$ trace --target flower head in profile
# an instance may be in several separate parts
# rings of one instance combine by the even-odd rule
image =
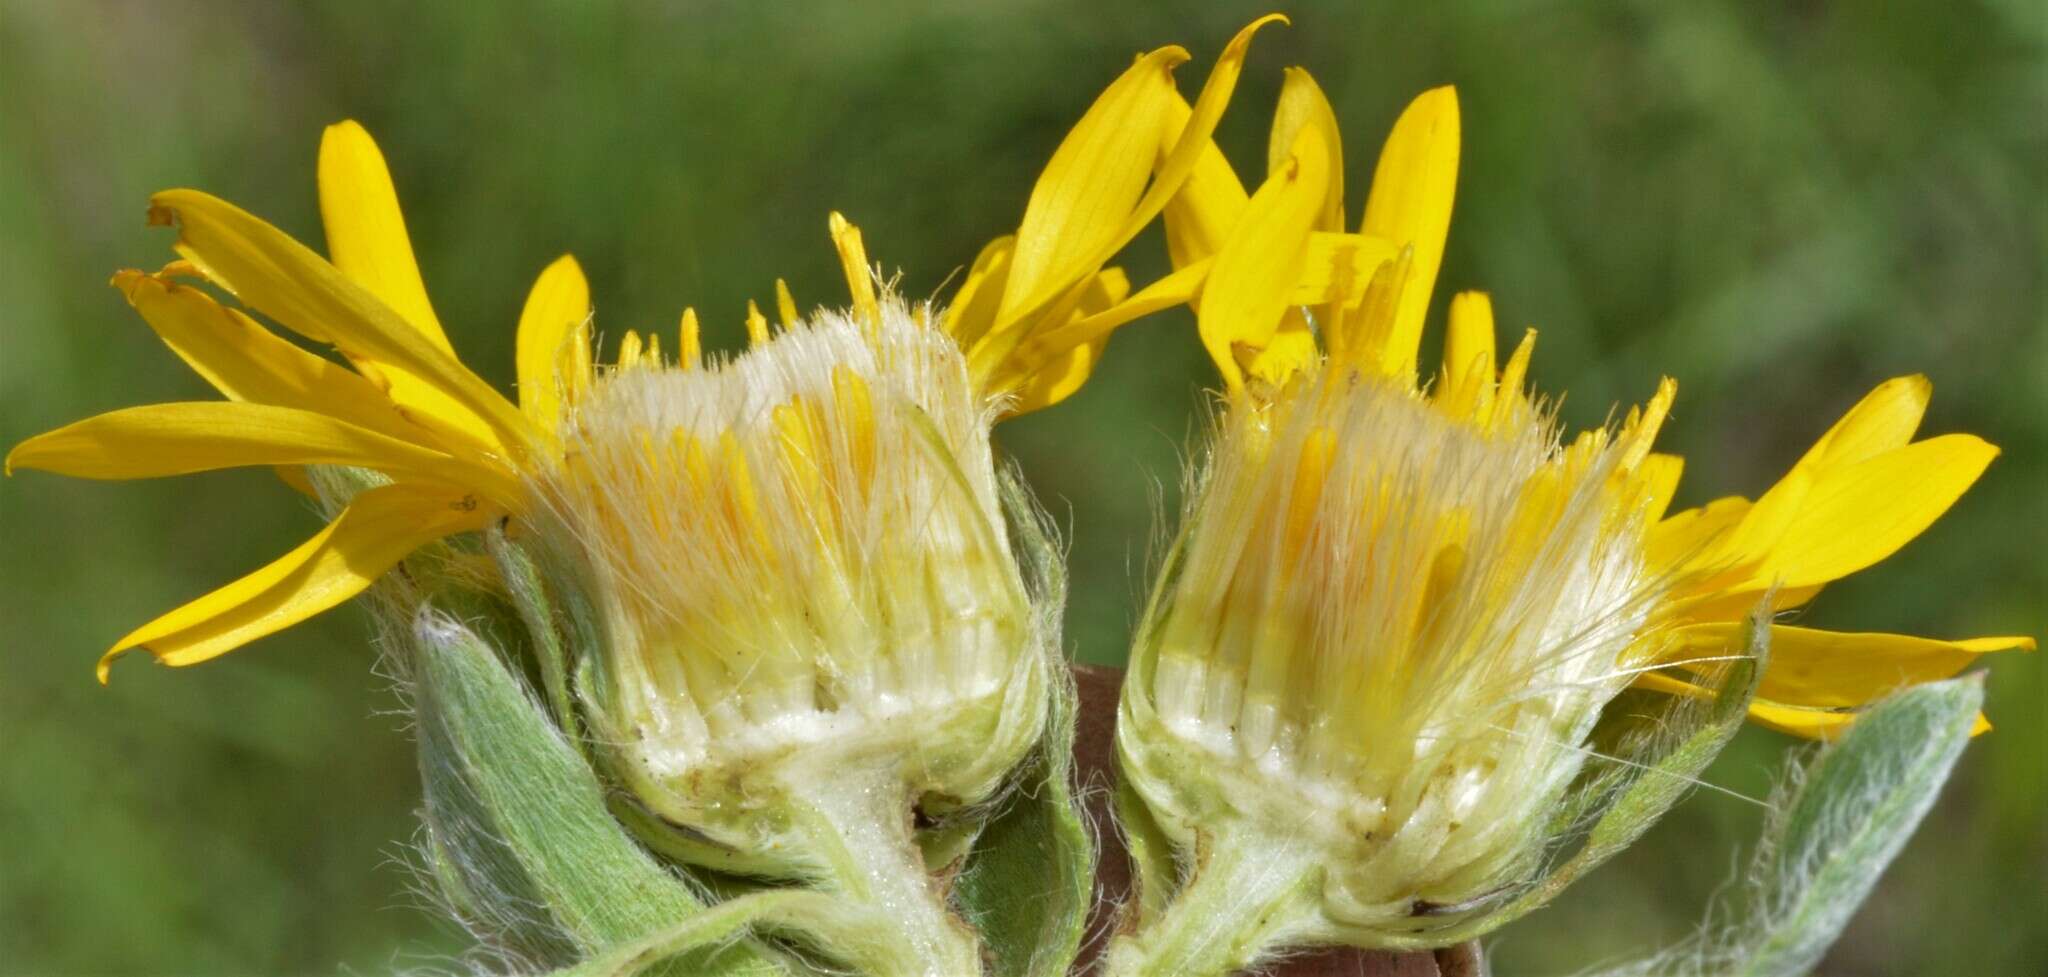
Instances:
[[[333,521],[286,557],[124,636],[100,663],[139,647],[172,666],[206,661],[348,600],[429,542],[486,528],[500,562],[496,593],[551,606],[520,608],[536,649],[562,640],[566,662],[535,652],[564,731],[589,730],[593,753],[631,797],[620,809],[670,856],[726,869],[811,880],[865,904],[890,972],[945,974],[978,970],[978,951],[913,835],[913,815],[944,819],[992,800],[1038,741],[1057,685],[1055,596],[1034,589],[1015,553],[989,430],[999,418],[1055,404],[1083,384],[1114,328],[1160,305],[1107,262],[1162,211],[1198,167],[1255,33],[1271,16],[1246,28],[1226,48],[1191,107],[1171,76],[1188,52],[1169,46],[1142,56],[1109,85],[1055,151],[1011,233],[985,247],[948,308],[909,305],[881,286],[859,231],[835,213],[828,222],[850,289],[850,307],[803,314],[778,282],[778,327],[750,307],[750,348],[726,359],[703,353],[695,312],[686,312],[672,348],[628,330],[611,364],[597,362],[588,286],[566,256],[540,274],[517,327],[518,402],[505,398],[460,363],[428,300],[381,153],[359,125],[332,126],[321,145],[319,183],[329,254],[324,258],[253,215],[203,192],[175,189],[152,198],[151,222],[176,227],[179,260],[159,273],[121,272],[115,282],[169,345],[228,399],[117,410],[31,439],[12,450],[8,465],[97,478],[144,478],[250,464],[313,471]],[[271,332],[255,315],[341,355],[331,360]],[[530,588],[506,566],[523,558],[546,582]]]
[[[1880,561],[1925,529],[1983,472],[1997,450],[1969,434],[1912,439],[1928,399],[1924,378],[1889,381],[1849,412],[1769,493],[1667,514],[1682,463],[1652,446],[1677,390],[1668,378],[1618,423],[1567,436],[1544,401],[1525,391],[1534,331],[1501,357],[1488,297],[1468,292],[1451,301],[1442,364],[1431,376],[1418,367],[1418,347],[1448,228],[1459,152],[1458,101],[1448,87],[1424,93],[1403,112],[1380,155],[1358,233],[1346,235],[1342,153],[1331,107],[1306,72],[1288,73],[1273,124],[1267,180],[1248,195],[1221,154],[1210,150],[1165,214],[1176,289],[1196,308],[1200,336],[1224,382],[1222,413],[1133,652],[1118,734],[1124,768],[1152,815],[1195,865],[1174,903],[1112,952],[1113,973],[1223,973],[1281,945],[1332,941],[1378,947],[1437,946],[1488,929],[1540,876],[1561,827],[1553,817],[1581,775],[1607,704],[1634,685],[1673,705],[1715,696],[1731,661],[1745,657],[1745,621],[1804,604],[1825,584]],[[1854,721],[1856,708],[1903,684],[1949,676],[1985,652],[2033,645],[2023,637],[1949,641],[1774,626],[1750,716],[1765,725],[1818,738]],[[1226,903],[1246,924],[1234,936],[1211,925]]]

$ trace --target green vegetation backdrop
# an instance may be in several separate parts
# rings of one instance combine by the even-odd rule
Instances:
[[[706,313],[709,343],[736,347],[743,304],[785,274],[803,304],[843,301],[824,214],[843,208],[912,295],[926,295],[1016,219],[1036,170],[1092,97],[1137,51],[1174,40],[1195,50],[1185,87],[1256,6],[1188,3],[1184,12],[1068,0],[956,4],[644,3],[625,13],[570,3],[0,2],[0,443],[119,405],[210,395],[103,283],[114,269],[165,261],[170,237],[141,220],[151,190],[189,184],[223,195],[319,243],[312,165],[322,125],[355,116],[384,143],[438,309],[466,360],[509,389],[513,321],[533,274],[565,249],[589,269],[603,330],[669,329],[686,302]],[[1224,140],[1254,174],[1282,65],[1310,66],[1339,107],[1357,187],[1399,107],[1421,88],[1451,81],[1462,91],[1466,150],[1443,287],[1492,289],[1506,326],[1542,326],[1535,378],[1579,425],[1648,394],[1661,370],[1681,381],[1680,402],[1663,444],[1690,457],[1683,504],[1764,488],[1835,416],[1881,378],[1924,370],[1937,386],[1930,428],[1982,433],[2007,453],[1942,524],[1890,563],[1829,591],[1808,614],[1823,625],[1945,635],[2046,632],[2048,439],[2048,21],[2036,3],[1603,3],[1291,4],[1295,27],[1263,35]],[[361,610],[342,610],[196,671],[127,662],[104,691],[92,682],[93,657],[132,625],[270,558],[317,527],[302,501],[259,471],[140,484],[92,484],[28,473],[0,485],[0,620],[8,644],[0,695],[0,973],[373,973],[434,960],[456,945],[396,867],[418,795],[406,723],[374,660]],[[1832,974],[2048,973],[2043,666],[2036,655],[1996,661],[1989,707],[1999,730],[1975,743],[1947,795],[1833,956]],[[1210,376],[1184,313],[1121,332],[1092,385],[1064,406],[1006,427],[1000,438],[1069,529],[1075,582],[1067,639],[1082,660],[1120,661],[1162,509],[1171,510]],[[1683,935],[1731,871],[1763,812],[1743,799],[1701,791],[1627,857],[1493,941],[1503,974],[1558,974]],[[1734,794],[1762,796],[1788,741],[1751,729],[1711,772]],[[1128,263],[1149,274],[1164,261],[1155,234]]]

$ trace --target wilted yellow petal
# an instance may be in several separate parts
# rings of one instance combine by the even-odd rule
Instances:
[[[574,257],[565,254],[543,269],[528,295],[517,326],[516,349],[518,394],[521,408],[542,432],[553,432],[564,402],[573,402],[589,378],[558,373],[565,344],[588,345],[591,310],[588,283]]]
[[[1311,234],[1327,188],[1329,155],[1318,130],[1310,126],[1299,131],[1294,154],[1285,166],[1275,171],[1251,198],[1237,226],[1218,253],[1203,290],[1198,319],[1200,337],[1232,390],[1243,385],[1234,350],[1239,344],[1259,351],[1273,340],[1304,264]]]
[[[114,276],[113,283],[172,350],[206,380],[231,400],[314,411],[394,438],[417,442],[429,436],[401,416],[381,389],[341,365],[308,352],[279,337],[236,310],[223,307],[205,292],[136,271],[125,271]]]
[[[32,468],[80,478],[127,479],[171,476],[233,467],[318,464],[354,465],[392,474],[472,487],[509,499],[518,491],[510,476],[311,411],[251,403],[197,402],[157,404],[118,410],[88,418],[22,442],[8,454],[4,469]]]
[[[130,650],[143,647],[166,665],[183,666],[205,661],[318,614],[358,594],[417,547],[451,534],[478,529],[500,515],[465,493],[412,485],[388,485],[362,491],[321,533],[275,562],[145,625],[117,642],[97,663],[98,680],[105,684],[113,659]]]
[[[179,227],[178,252],[249,305],[309,338],[334,343],[350,355],[371,361],[391,380],[390,396],[415,421],[465,433],[503,452],[523,451],[529,428],[517,408],[364,288],[289,236],[231,204],[195,190],[172,190],[152,197],[151,221]]]
[[[1363,232],[1415,250],[1411,269],[1379,357],[1390,373],[1412,373],[1428,304],[1441,262],[1453,205],[1460,148],[1459,108],[1454,89],[1445,86],[1421,94],[1403,111],[1389,136],[1378,161],[1361,228]]]
[[[327,127],[321,142],[318,165],[319,199],[333,266],[373,294],[445,352],[454,352],[431,306],[410,241],[386,161],[371,136],[356,121],[348,120]]]

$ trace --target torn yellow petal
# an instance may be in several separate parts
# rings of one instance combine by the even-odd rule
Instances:
[[[542,432],[552,432],[558,423],[564,402],[573,403],[588,382],[587,376],[559,370],[564,360],[564,347],[571,344],[586,346],[590,340],[591,305],[587,280],[573,256],[563,255],[545,268],[532,286],[518,321],[516,340],[517,385],[521,409]]]
[[[127,651],[143,647],[165,665],[182,666],[205,661],[318,614],[356,595],[416,548],[451,534],[482,528],[499,515],[465,492],[410,485],[387,485],[363,491],[317,536],[268,566],[162,616],[121,639],[97,663],[98,678],[105,684],[112,661]]]
[[[151,221],[179,227],[178,252],[253,307],[308,338],[333,343],[352,356],[370,360],[391,380],[390,397],[417,422],[434,422],[474,437],[487,447],[511,453],[523,451],[530,431],[523,417],[511,403],[365,289],[287,235],[231,204],[195,190],[172,190],[152,197]]]
[[[321,213],[333,266],[373,294],[447,354],[454,351],[432,308],[406,229],[386,160],[366,130],[352,119],[328,126],[323,135],[318,159],[318,183]]]
[[[1460,149],[1459,108],[1454,88],[1446,86],[1419,95],[1400,115],[1379,157],[1361,227],[1363,233],[1389,240],[1399,247],[1414,247],[1413,262],[1380,356],[1391,374],[1412,373],[1429,300],[1441,263],[1453,205]]]
[[[1310,126],[1299,131],[1293,156],[1251,198],[1239,223],[1218,253],[1203,290],[1198,319],[1200,337],[1232,390],[1243,386],[1235,352],[1237,345],[1261,351],[1273,340],[1305,262],[1311,233],[1321,208],[1329,177],[1329,155],[1318,130]]]
[[[277,336],[238,311],[223,307],[205,292],[136,271],[122,271],[111,281],[166,344],[202,377],[231,400],[314,411],[396,439],[419,442],[430,438],[426,431],[408,422],[393,406],[383,390],[343,366],[306,351]]]
[[[488,469],[412,442],[402,441],[313,411],[241,402],[181,402],[132,407],[91,417],[21,442],[7,456],[4,469],[30,468],[76,477],[98,479],[130,479],[172,476],[234,467],[319,464],[354,465],[403,476],[473,487],[504,500],[515,497],[516,487],[509,473]]]
[[[750,344],[754,346],[760,346],[768,342],[770,338],[768,323],[755,302],[750,299],[747,304],[747,313],[745,321],[745,325]]]

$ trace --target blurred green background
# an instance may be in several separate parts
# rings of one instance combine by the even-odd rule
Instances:
[[[927,294],[1016,219],[1037,169],[1096,92],[1140,49],[1180,41],[1196,53],[1181,82],[1192,93],[1223,40],[1260,7],[1189,3],[1185,12],[1090,2],[782,4],[397,3],[0,2],[0,443],[112,407],[210,395],[102,283],[113,269],[164,262],[170,237],[141,221],[148,192],[186,184],[221,193],[318,245],[312,166],[322,125],[355,116],[387,149],[437,308],[468,363],[509,386],[513,321],[534,272],[567,249],[589,269],[604,330],[668,328],[686,302],[707,313],[715,345],[736,346],[742,305],[785,274],[804,304],[843,300],[823,216],[843,208],[912,295]],[[1351,185],[1363,188],[1380,139],[1409,95],[1447,81],[1461,87],[1466,156],[1441,288],[1491,288],[1505,323],[1543,326],[1535,376],[1575,424],[1596,423],[1670,373],[1682,392],[1663,444],[1690,457],[1681,504],[1763,489],[1846,406],[1884,377],[1924,370],[1938,388],[1929,428],[1980,432],[2008,452],[1950,516],[1896,559],[1824,594],[1809,622],[1950,636],[2043,631],[2048,480],[2048,18],[2038,3],[1609,3],[1291,4],[1296,26],[1263,34],[1223,140],[1254,175],[1282,65],[1309,66],[1332,96],[1349,137]],[[10,643],[0,690],[0,973],[372,973],[435,961],[459,943],[416,899],[394,858],[411,834],[417,790],[404,718],[374,663],[360,610],[339,611],[197,671],[127,664],[104,691],[91,681],[93,656],[136,623],[277,555],[315,528],[304,504],[265,473],[234,472],[135,486],[22,475],[0,485],[0,620]],[[2037,656],[2008,655],[1991,669],[1993,733],[1974,744],[1949,792],[1831,958],[1829,974],[2048,974],[2043,666]],[[1095,381],[1072,401],[1000,432],[1073,539],[1068,643],[1087,661],[1120,660],[1162,505],[1170,512],[1210,374],[1178,312],[1122,332]],[[1727,877],[1762,815],[1756,805],[1701,791],[1626,857],[1492,941],[1501,974],[1560,974],[1682,936]],[[1753,729],[1712,770],[1714,783],[1762,795],[1788,742]],[[1163,264],[1155,234],[1126,259],[1141,281]]]

